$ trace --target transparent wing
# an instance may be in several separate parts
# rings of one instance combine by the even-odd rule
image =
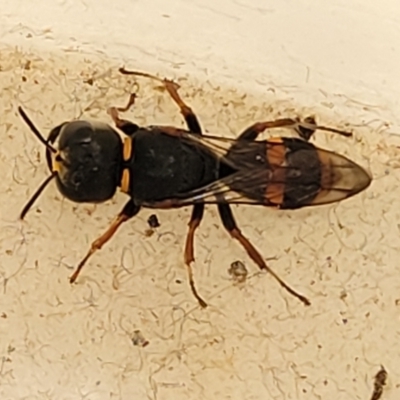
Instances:
[[[317,205],[335,202],[352,196],[368,187],[371,181],[369,174],[361,167],[345,157],[330,151],[323,150],[301,140],[292,140],[290,147],[280,138],[260,141],[235,140],[211,136],[199,136],[184,132],[181,139],[187,142],[205,148],[232,168],[236,172],[200,188],[180,195],[170,201],[173,206],[182,206],[197,203],[219,203],[224,202],[242,204],[254,204],[287,208],[296,208],[308,205]]]

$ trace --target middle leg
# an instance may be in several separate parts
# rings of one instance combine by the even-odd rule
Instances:
[[[201,221],[204,213],[204,204],[197,204],[193,207],[190,220],[188,224],[189,228],[185,244],[184,259],[188,272],[189,283],[193,294],[199,303],[201,307],[206,308],[207,304],[200,296],[197,291],[195,286],[191,264],[194,260],[194,238],[195,232]],[[149,74],[133,72],[120,69],[121,73],[147,77],[161,81],[172,98],[178,105],[185,120],[190,133],[198,135],[203,134],[197,118],[190,107],[184,103],[178,93],[179,85],[167,79],[160,79]],[[135,104],[136,94],[131,94],[128,102],[125,107],[112,107],[107,110],[117,127],[130,137],[138,128],[138,126],[129,121],[120,118],[118,113],[127,111]]]
[[[184,261],[188,271],[189,283],[193,294],[202,308],[207,307],[207,304],[198,293],[194,281],[192,266],[191,266],[195,259],[194,256],[194,241],[195,231],[199,226],[203,217],[204,211],[204,204],[199,203],[193,206],[190,220],[188,224],[188,231],[185,244],[184,257]],[[197,117],[189,106],[186,105],[180,97],[177,91],[179,87],[178,85],[171,81],[164,80],[167,91],[178,105],[185,120],[190,132],[196,135],[202,135],[202,131],[199,123]]]
[[[185,244],[184,257],[184,261],[188,272],[188,276],[190,287],[194,296],[203,308],[207,307],[207,304],[198,293],[194,281],[192,265],[195,259],[194,256],[194,241],[195,231],[199,226],[203,217],[204,211],[204,204],[199,203],[193,206],[190,220],[188,224],[188,231]],[[171,80],[164,79],[160,79],[154,76],[148,74],[132,72],[133,71],[119,70],[125,74],[131,74],[148,77],[159,81],[162,83],[173,100],[178,106],[186,122],[186,124],[190,132],[195,135],[202,135],[202,131],[197,117],[192,110],[182,99],[178,93],[179,85]]]

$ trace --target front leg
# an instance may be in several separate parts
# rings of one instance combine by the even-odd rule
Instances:
[[[132,199],[130,199],[106,231],[98,238],[92,243],[91,247],[86,255],[81,262],[80,262],[72,276],[70,278],[70,283],[74,283],[83,267],[88,260],[96,251],[101,249],[103,245],[109,241],[123,223],[127,221],[137,214],[140,210],[140,206],[135,205]]]
[[[191,265],[194,260],[194,241],[195,231],[199,226],[203,217],[204,211],[204,204],[200,203],[193,206],[190,220],[188,224],[189,228],[186,239],[184,254],[184,260],[188,271],[189,283],[193,294],[202,308],[207,307],[207,304],[198,293],[194,283],[193,271]],[[182,114],[191,133],[197,135],[202,135],[202,131],[197,117],[192,110],[181,98],[177,91],[179,89],[179,85],[172,81],[164,79],[163,82],[167,91],[175,102],[179,107]]]
[[[179,85],[175,82],[171,80],[158,78],[158,77],[150,74],[136,71],[130,71],[120,67],[119,72],[125,75],[131,75],[144,77],[152,79],[157,81],[161,83],[165,88],[173,100],[178,106],[181,112],[184,117],[186,122],[189,129],[192,133],[201,134],[201,129],[200,125],[196,116],[192,110],[182,99],[178,93]]]
[[[131,94],[127,104],[125,107],[112,107],[108,108],[107,112],[111,117],[117,128],[118,128],[128,136],[130,137],[139,129],[138,125],[133,123],[130,121],[123,119],[119,118],[119,112],[126,112],[135,104],[136,94]]]

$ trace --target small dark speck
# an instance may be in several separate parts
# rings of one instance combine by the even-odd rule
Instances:
[[[133,345],[142,347],[146,347],[149,343],[150,342],[146,340],[140,330],[135,330],[133,336],[131,340],[132,340]]]
[[[374,384],[374,389],[372,395],[371,400],[379,400],[381,397],[383,393],[383,389],[386,384],[387,376],[387,372],[383,366],[381,366],[381,368],[377,374],[375,375]]]
[[[346,319],[342,319],[343,324],[347,324],[348,320]]]
[[[93,78],[90,78],[85,81],[83,82],[88,84],[91,86],[92,86],[94,82]]]
[[[101,383],[101,381],[97,381],[96,384],[96,386],[99,386]]]
[[[154,233],[154,229],[146,229],[144,233],[145,236],[147,237],[151,237]]]
[[[156,215],[155,214],[151,214],[147,221],[149,226],[152,228],[156,228],[160,226],[160,224]]]
[[[164,14],[162,14],[162,17],[166,18],[170,18],[170,15]]]
[[[177,279],[176,278],[175,283],[180,284],[183,282],[179,279]]]

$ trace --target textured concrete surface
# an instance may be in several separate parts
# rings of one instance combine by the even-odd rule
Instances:
[[[141,79],[137,86],[130,80],[115,73],[116,65],[109,65],[103,60],[72,55],[32,54],[3,49],[0,73],[2,121],[1,169],[3,173],[1,203],[1,276],[3,281],[0,340],[2,355],[0,392],[3,398],[62,399],[82,398],[163,399],[262,399],[366,399],[372,391],[373,377],[382,363],[389,372],[390,380],[384,399],[396,399],[398,395],[398,290],[400,283],[397,259],[399,240],[397,196],[397,150],[391,142],[396,140],[365,127],[356,127],[354,140],[321,134],[314,140],[319,144],[349,156],[372,170],[376,180],[366,193],[337,205],[287,212],[250,207],[235,207],[237,218],[245,233],[268,257],[276,256],[269,264],[286,280],[311,299],[312,305],[307,308],[281,290],[271,278],[258,272],[239,246],[232,242],[220,225],[214,207],[209,208],[196,240],[196,282],[201,293],[210,303],[208,310],[199,310],[187,286],[182,251],[189,213],[187,209],[157,212],[161,226],[153,236],[146,237],[148,211],[144,211],[122,229],[114,240],[92,259],[74,287],[67,282],[72,268],[83,255],[92,239],[103,230],[125,201],[123,194],[103,206],[78,206],[62,200],[53,184],[46,190],[23,224],[15,220],[21,207],[46,174],[42,147],[17,116],[16,107],[21,103],[39,127],[46,132],[59,121],[81,116],[109,121],[104,109],[110,105],[124,102],[132,89],[139,90],[138,105],[130,117],[141,124],[164,123],[182,124],[180,115],[164,93],[155,90],[156,84]],[[294,115],[294,108],[301,116],[310,112],[267,93],[262,100],[235,90],[181,78],[182,93],[197,112],[207,130],[231,136],[262,116]],[[336,114],[335,107],[324,107],[322,97],[315,100],[316,112],[325,124],[353,128]],[[227,271],[231,262],[237,259],[244,261],[252,276],[242,286],[234,286]],[[147,347],[135,347],[132,342],[135,330],[140,330],[149,343]],[[93,85],[84,82],[93,77]]]
[[[162,5],[160,1],[117,3],[111,8],[103,1],[38,1],[31,5],[3,0],[0,30],[0,168],[2,175],[0,186],[0,397],[4,399],[158,399],[250,399],[371,400],[374,376],[383,365],[389,373],[382,400],[400,399],[399,348],[400,277],[399,264],[399,105],[400,81],[398,77],[400,31],[396,12],[397,2],[376,3],[332,1],[329,5],[305,1],[253,6],[226,0],[215,7],[208,1]],[[109,223],[127,199],[121,193],[105,205],[75,205],[61,198],[54,185],[50,185],[22,224],[17,218],[22,206],[47,174],[42,147],[17,115],[17,106],[21,104],[44,133],[63,120],[81,117],[110,121],[105,111],[108,106],[125,103],[130,92],[138,91],[137,107],[127,116],[141,124],[174,124],[183,127],[182,118],[167,96],[152,82],[121,77],[116,72],[121,65],[177,78],[182,87],[181,93],[197,113],[206,131],[232,137],[251,123],[280,115],[290,116],[315,114],[321,123],[354,131],[352,140],[321,133],[312,140],[320,146],[345,154],[370,170],[375,180],[366,192],[341,204],[289,212],[250,207],[233,207],[237,220],[247,237],[260,249],[272,268],[293,287],[310,298],[312,305],[308,308],[286,294],[268,274],[260,274],[240,247],[230,239],[220,224],[215,208],[210,206],[196,237],[195,277],[198,289],[211,306],[205,310],[199,309],[188,288],[182,253],[190,210],[157,211],[161,226],[152,236],[146,236],[148,211],[144,210],[120,232],[84,269],[76,286],[70,286],[68,278],[92,241]],[[235,285],[227,271],[232,261],[243,260],[250,274],[245,284]],[[149,343],[141,348],[137,329]]]

